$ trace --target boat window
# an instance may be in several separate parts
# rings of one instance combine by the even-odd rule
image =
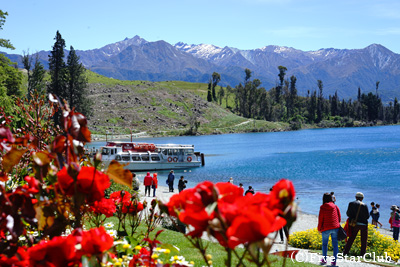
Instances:
[[[167,155],[167,151],[168,150],[164,149],[162,150],[162,154]]]
[[[152,161],[160,161],[160,157],[157,155],[152,155],[151,158]]]
[[[111,151],[111,155],[115,154],[114,153],[114,149],[110,149]]]
[[[186,154],[193,154],[194,152],[194,150],[192,149],[188,149],[186,152]]]
[[[178,155],[178,151],[180,151],[178,149],[174,149],[173,151],[173,155]]]
[[[142,155],[142,160],[145,161],[149,161],[149,156],[147,155]]]
[[[109,151],[107,148],[103,148],[102,151],[102,155],[108,155]]]
[[[139,155],[132,155],[132,161],[141,161],[141,159]]]
[[[128,155],[124,155],[123,157],[122,155],[122,160],[125,161],[130,161],[130,156]]]
[[[120,161],[121,160],[121,156],[119,155],[118,154],[115,158],[115,160]]]

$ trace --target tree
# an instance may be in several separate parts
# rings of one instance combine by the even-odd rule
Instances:
[[[30,54],[24,54],[22,57],[22,62],[24,66],[24,67],[27,71],[28,79],[28,85],[27,98],[30,99],[31,95],[32,94],[36,91],[39,95],[43,95],[45,92],[45,86],[44,79],[45,73],[44,66],[40,63],[39,58],[37,53],[35,59],[34,67],[31,73],[32,63],[32,56],[28,55]]]
[[[212,99],[215,101],[217,101],[216,91],[215,89],[217,85],[221,79],[221,77],[219,73],[215,72],[213,72],[212,77]]]
[[[0,47],[2,47],[14,50],[15,49],[13,45],[11,44],[10,40],[0,38]],[[6,20],[6,16],[8,16],[8,13],[1,10],[0,11],[0,30],[4,29],[3,28],[3,26]]]
[[[228,85],[226,88],[225,98],[226,102],[226,106],[228,109],[228,99],[230,95],[233,91],[233,88],[232,87]]]
[[[208,88],[207,99],[208,102],[212,102],[212,90],[211,92],[212,88],[211,90],[212,86],[212,81],[210,80],[208,84]]]
[[[222,101],[225,94],[225,92],[222,86],[220,86],[220,90],[218,92],[219,104],[222,105]]]
[[[323,95],[323,82],[320,80],[318,80],[317,83],[319,90],[318,100],[317,105],[317,122],[318,122],[322,121],[323,117],[323,100],[324,102]]]
[[[56,95],[61,98],[66,99],[68,96],[66,90],[67,85],[66,74],[66,66],[64,60],[64,55],[65,41],[62,37],[58,30],[54,39],[56,40],[53,47],[50,55],[49,56],[49,68],[51,79],[51,81],[48,87],[48,92]]]
[[[286,74],[287,68],[283,66],[278,66],[279,73],[278,76],[280,81],[280,85],[276,87],[276,96],[275,96],[277,104],[278,103],[280,103],[280,98],[282,90],[283,90],[284,78]]]
[[[68,83],[67,90],[68,94],[67,99],[70,106],[72,108],[74,107],[77,111],[85,115],[85,116],[89,116],[91,112],[91,108],[92,104],[87,97],[86,89],[87,91],[87,79],[85,75],[85,69],[83,65],[79,61],[79,56],[77,56],[75,50],[71,45],[69,54],[67,60],[67,67],[66,65],[67,72],[67,79]]]
[[[393,116],[393,123],[397,124],[398,122],[400,111],[400,105],[399,105],[397,97],[394,99]]]
[[[22,78],[23,78],[21,72],[17,70],[16,64],[11,62],[4,54],[0,54],[0,97],[20,96],[23,93],[21,92]],[[14,46],[10,42],[10,40],[0,38],[0,46],[5,48],[15,50]],[[3,26],[6,20],[7,12],[0,11],[0,30],[3,30]],[[10,100],[2,99],[1,102],[10,103]]]
[[[249,81],[251,77],[252,73],[250,69],[246,68],[245,71],[245,79],[244,83],[245,85],[248,81],[249,83]]]

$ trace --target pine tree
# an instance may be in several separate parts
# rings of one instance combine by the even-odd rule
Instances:
[[[33,69],[31,69],[32,67],[32,62],[33,60],[29,53],[22,56],[22,60],[24,67],[27,71],[28,79],[28,85],[27,98],[30,99],[31,95],[35,92],[39,93],[39,95],[41,95],[45,93],[45,84],[44,79],[45,73],[44,66],[40,63],[39,59],[38,54],[36,54],[35,61]]]
[[[78,112],[82,113],[87,116],[89,116],[91,112],[91,103],[87,97],[87,92],[86,94],[87,86],[87,79],[85,75],[85,69],[83,65],[79,61],[79,56],[77,56],[75,50],[71,45],[69,54],[67,60],[67,67],[66,65],[67,73],[67,79],[68,83],[67,90],[68,93],[67,100],[71,108],[75,108]]]
[[[65,99],[68,97],[66,89],[67,85],[66,74],[66,66],[64,60],[64,54],[65,42],[58,30],[57,31],[53,48],[49,57],[49,72],[50,70],[51,81],[48,87],[48,93],[52,93],[61,98]]]

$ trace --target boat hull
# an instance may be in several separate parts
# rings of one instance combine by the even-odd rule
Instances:
[[[129,162],[119,161],[119,163],[124,164],[128,164],[123,168],[132,171],[149,171],[166,170],[185,169],[196,168],[201,166],[203,164],[199,161],[185,162]]]

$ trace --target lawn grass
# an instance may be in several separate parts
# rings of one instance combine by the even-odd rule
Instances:
[[[158,227],[150,235],[150,239],[153,239],[155,235],[160,229],[164,231],[159,235],[157,240],[164,244],[170,244],[175,246],[180,249],[178,253],[171,251],[170,257],[176,255],[183,256],[188,262],[193,261],[195,266],[207,266],[200,252],[195,248],[192,245],[182,233]],[[203,240],[205,245],[207,248],[207,254],[212,255],[212,266],[226,266],[226,257],[227,259],[225,248],[218,243],[205,240]],[[134,240],[138,240],[138,242],[143,238],[147,228],[143,222],[139,227],[134,235]],[[268,257],[272,267],[273,266],[283,266],[283,258],[277,256],[271,255]],[[291,267],[297,267],[316,266],[309,263],[293,262],[289,259],[286,259],[286,266]],[[118,220],[115,216],[110,218],[106,222],[113,222],[115,226],[115,230],[118,224]],[[245,250],[241,248],[237,248],[238,255],[241,255]],[[246,266],[256,266],[255,264],[245,261]],[[238,261],[233,260],[232,266],[236,266]],[[131,244],[132,246],[136,246],[138,244]]]

